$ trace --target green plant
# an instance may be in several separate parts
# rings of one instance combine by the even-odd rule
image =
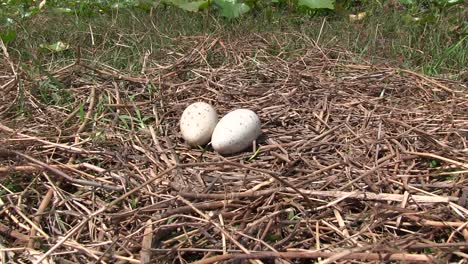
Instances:
[[[5,44],[7,44],[12,41],[16,39],[17,34],[16,31],[15,31],[11,29],[7,29],[4,31],[0,31],[0,37]]]
[[[142,72],[142,59],[148,51],[152,51],[147,67],[152,68],[151,62],[164,58],[165,49],[175,47],[177,51],[185,50],[184,43],[173,41],[181,36],[208,34],[218,34],[224,39],[243,36],[247,33],[272,33],[292,32],[302,34],[305,38],[293,37],[285,41],[268,40],[264,50],[273,56],[292,56],[294,51],[302,50],[310,44],[306,39],[319,39],[320,47],[340,46],[369,58],[384,58],[391,64],[433,75],[448,74],[456,79],[464,69],[468,58],[468,24],[465,20],[466,13],[459,1],[452,1],[450,5],[436,5],[434,1],[411,1],[389,10],[385,1],[368,0],[364,1],[338,0],[334,2],[334,9],[311,9],[299,6],[299,0],[236,0],[225,6],[249,6],[249,12],[223,11],[219,5],[220,1],[192,2],[201,5],[190,13],[170,2],[127,0],[90,1],[82,0],[50,1],[31,17],[20,15],[35,5],[23,6],[23,2],[33,3],[33,1],[0,1],[0,35],[7,43],[11,56],[23,61],[34,61],[30,66],[35,75],[43,73],[39,66],[53,61],[54,66],[64,66],[79,55],[75,52],[80,48],[82,59],[109,65],[119,70]],[[210,49],[207,58],[211,66],[221,65],[226,58]],[[365,20],[349,21],[348,15],[366,12]],[[189,0],[178,0],[177,4],[193,4]],[[231,18],[224,19],[222,12]],[[327,15],[326,19],[318,16]]]
[[[19,184],[21,181],[21,175],[17,173],[13,173],[11,176],[11,178],[7,180],[3,183],[2,184],[4,188],[0,188],[0,196],[7,194],[11,192],[14,193],[19,192],[23,190],[21,186]]]
[[[119,119],[121,123],[125,129],[131,129],[136,122],[138,129],[142,129],[146,128],[146,123],[153,117],[149,116],[143,116],[139,109],[135,108],[136,117],[135,117],[128,115],[119,115]]]
[[[280,235],[276,234],[268,234],[265,239],[266,241],[271,242],[273,243],[278,241],[282,239],[282,237]]]
[[[432,159],[431,161],[430,159],[429,166],[431,168],[436,168],[441,166],[441,162],[440,161],[436,159]]]
[[[79,108],[78,114],[80,121],[80,123],[84,122],[85,118],[84,104],[82,103],[80,103]]]
[[[42,103],[49,105],[61,105],[68,104],[71,98],[71,94],[66,90],[62,83],[61,83],[56,80],[46,79],[38,82],[38,87],[39,97]]]
[[[76,15],[80,17],[91,17],[111,12],[122,9],[138,9],[146,11],[156,8],[159,4],[164,5],[171,5],[186,11],[193,12],[197,12],[208,9],[214,10],[222,16],[231,19],[239,17],[249,12],[253,9],[264,8],[271,6],[303,9],[310,10],[328,9],[333,10],[335,7],[335,0],[230,0],[197,0],[193,1],[187,0],[164,0],[160,1],[140,0],[132,0],[82,1],[77,0],[59,1],[58,0],[45,2],[45,5],[41,5],[31,0],[25,0],[21,1],[0,1],[1,5],[6,7],[0,14],[0,18],[12,22],[16,20],[28,19],[42,12],[51,12],[57,14],[67,14]]]
[[[254,153],[249,157],[247,161],[249,161],[249,162],[253,160],[259,155],[261,147],[260,147],[254,152],[256,153]]]

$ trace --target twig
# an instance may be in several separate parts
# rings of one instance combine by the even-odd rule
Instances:
[[[210,222],[213,225],[230,240],[246,254],[250,254],[250,251],[241,244],[236,240],[226,231],[220,225],[213,221],[211,219],[209,216],[202,212],[198,209],[190,202],[183,198],[184,197],[179,196],[178,200],[179,199],[183,202],[189,206],[196,212],[206,220]],[[260,262],[254,261],[258,264]],[[252,259],[256,259],[254,258],[249,258]]]
[[[30,237],[10,228],[2,223],[0,223],[0,233],[10,236],[19,240],[25,241],[29,241]]]
[[[92,181],[79,179],[75,179],[63,172],[54,167],[52,167],[45,163],[20,152],[12,150],[8,150],[2,149],[4,150],[0,150],[1,153],[1,151],[14,154],[24,158],[33,163],[34,163],[51,172],[58,176],[62,177],[68,181],[78,184],[96,187],[115,191],[119,191],[123,190],[123,187],[112,186]]]
[[[468,248],[468,242],[459,242],[455,243],[418,243],[410,245],[406,248],[412,249],[416,249],[433,248],[459,248],[457,249],[464,248]]]
[[[152,253],[150,249],[152,248],[153,232],[152,224],[152,220],[150,218],[146,223],[147,227],[144,230],[143,239],[141,244],[140,257],[141,264],[147,264],[151,262],[151,257]]]
[[[361,192],[357,191],[353,192],[335,191],[316,191],[300,189],[301,193],[312,196],[333,197],[341,199],[377,200],[378,201],[393,201],[402,202],[406,196],[399,194],[381,193]],[[179,192],[179,195],[186,198],[197,199],[229,199],[229,200],[241,198],[253,198],[271,194],[272,193],[277,192],[296,193],[296,191],[288,187],[281,188],[259,191],[249,191],[238,193],[212,194]],[[458,201],[459,197],[448,196],[444,197],[436,196],[412,195],[410,199],[418,203],[446,203]]]
[[[406,152],[406,154],[410,154],[418,156],[427,157],[441,160],[455,165],[463,168],[468,169],[468,163],[463,163],[447,158],[434,154],[430,153],[414,152]]]
[[[322,261],[320,261],[320,264],[326,264],[331,263],[335,261],[344,259],[348,256],[354,254],[358,252],[362,252],[368,250],[372,248],[372,246],[367,246],[365,247],[358,247],[351,249],[346,249],[333,255]]]
[[[403,69],[398,69],[402,72],[404,72],[413,75],[437,86],[443,90],[453,95],[457,94],[455,93],[459,94],[461,92],[456,92],[443,85],[438,82],[431,79],[415,72],[409,70]]]
[[[6,58],[13,73],[15,77],[18,75],[13,64],[11,60],[7,49],[2,39],[0,39],[0,45],[3,51],[3,53]]]
[[[242,164],[225,160],[226,163],[230,165],[247,169],[262,172],[267,174],[272,177],[276,180],[284,185],[289,187],[290,188],[295,192],[302,196],[307,203],[310,207],[311,209],[315,207],[314,204],[308,197],[292,184],[281,178],[281,175],[278,174],[264,169],[260,169],[249,166]]]
[[[440,221],[428,220],[418,216],[406,214],[404,217],[412,220],[416,222],[417,225],[424,226],[443,227],[459,227],[466,226],[466,222],[443,221]]]
[[[82,245],[77,242],[73,241],[69,241],[65,242],[65,246],[66,246],[77,249],[77,250],[98,256],[103,256],[105,255],[113,259],[125,261],[129,263],[136,264],[140,264],[140,261],[136,259],[115,254],[106,254],[102,252],[88,248],[86,248]],[[41,263],[39,262],[34,262],[37,263]]]
[[[39,142],[58,148],[76,153],[83,154],[102,154],[105,152],[101,151],[93,151],[85,150],[75,147],[62,144],[55,143],[48,141],[35,137],[30,136],[17,132],[14,130],[0,123],[0,130],[2,130],[9,133],[15,134],[27,139]]]
[[[20,92],[20,85],[18,85],[19,77],[19,76],[9,55],[8,50],[5,44],[1,38],[0,40],[0,45],[3,51],[3,55],[8,63],[11,69],[14,78],[8,82],[6,84],[2,85],[0,89],[4,92],[6,87],[12,83],[16,83],[17,87],[17,91],[14,99],[11,103],[9,107],[7,107],[4,111],[0,112],[0,116],[11,108],[17,101],[21,93]],[[6,89],[7,91],[10,89]]]
[[[209,264],[222,261],[233,260],[262,259],[275,259],[279,258],[290,259],[307,259],[328,258],[333,256],[337,253],[329,252],[254,252],[249,254],[234,254],[230,253],[223,255],[216,256],[193,262],[193,264]],[[352,253],[341,257],[343,259],[365,261],[395,261],[418,262],[432,262],[436,260],[433,257],[425,255],[415,254],[393,253]]]
[[[27,223],[31,225],[31,229],[34,229],[39,233],[46,239],[50,238],[50,236],[44,231],[35,223],[27,216],[16,206],[12,207],[15,209],[16,213],[20,215]]]
[[[268,189],[270,190],[255,191],[251,191],[251,190],[243,192],[237,193],[232,192],[220,194],[206,193],[199,193],[179,192],[178,194],[183,197],[185,198],[192,199],[218,199],[229,200],[245,198],[254,198],[269,195],[275,192],[279,192],[279,189]]]
[[[362,179],[374,173],[379,169],[385,166],[390,162],[387,161],[391,158],[393,158],[394,154],[390,154],[392,155],[388,155],[384,161],[379,164],[378,164],[371,169],[367,171],[358,177],[355,178],[339,188],[338,190],[343,190],[357,182]]]
[[[75,134],[75,145],[79,144],[80,139],[80,135],[85,129],[90,119],[93,112],[95,103],[96,95],[96,87],[93,85],[91,88],[91,92],[89,97],[90,99],[88,110],[85,115],[84,119],[82,123],[78,129]],[[68,163],[73,165],[75,158],[76,160],[76,155],[73,155],[70,159]]]
[[[10,172],[32,172],[41,171],[45,169],[44,167],[36,165],[21,165],[17,166],[14,166],[0,167],[0,173]],[[70,168],[70,167],[74,168],[78,168],[81,167],[81,164],[71,164],[67,165],[47,165],[49,166],[58,169]]]
[[[34,218],[35,223],[39,225],[43,213],[48,206],[53,196],[54,192],[55,191],[51,188],[44,197],[38,209]],[[35,242],[34,239],[36,232],[35,228],[33,227],[32,226],[30,233],[30,237],[31,237],[28,243],[28,248],[34,248],[38,246]]]
[[[174,166],[162,172],[154,177],[151,178],[134,189],[112,201],[105,206],[99,209],[92,213],[77,225],[68,231],[68,233],[45,253],[34,263],[40,263],[49,256],[53,252],[64,243],[75,233],[96,216],[104,212],[128,197],[129,196],[155,181],[160,178],[168,174],[174,170],[175,166]]]
[[[230,203],[233,201],[225,200],[223,201],[205,202],[193,204],[198,208],[202,210],[213,210],[221,208],[227,208],[231,207]],[[120,219],[127,218],[136,215],[140,213],[149,213],[161,210],[161,208],[157,208],[153,209],[147,208],[149,209],[137,209],[133,211],[116,214],[110,214],[109,216],[116,221]],[[162,219],[174,215],[187,213],[193,211],[190,206],[178,206],[177,208],[169,209],[159,216]]]
[[[402,199],[400,207],[403,208],[405,208],[407,204],[409,196],[409,192],[407,191],[405,191],[403,195],[403,199]],[[399,227],[401,223],[402,216],[401,215],[397,218],[395,227],[399,228]]]

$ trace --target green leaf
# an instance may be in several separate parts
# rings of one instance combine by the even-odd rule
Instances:
[[[293,220],[297,219],[296,212],[297,211],[293,208],[288,208],[288,220]]]
[[[260,152],[260,146],[256,151],[248,160],[249,162],[253,160],[257,157]]]
[[[61,41],[58,41],[58,42],[51,44],[41,44],[40,47],[44,49],[46,49],[53,52],[60,52],[69,49],[69,45]]]
[[[14,25],[15,23],[15,22],[12,18],[8,17],[2,17],[4,18],[0,18],[0,24],[3,24],[3,26]],[[1,12],[0,14],[1,16]]]
[[[332,0],[299,0],[298,5],[300,6],[304,6],[310,9],[329,9],[334,10],[335,6],[334,5],[334,1]]]
[[[276,242],[280,240],[281,240],[281,236],[280,236],[276,234],[267,234],[266,239],[265,237],[266,241],[271,242]]]
[[[21,16],[23,17],[21,18],[28,18],[33,16],[39,12],[41,10],[37,7],[33,6],[34,7],[30,7],[27,11],[23,12]]]
[[[432,159],[430,162],[429,167],[432,168],[440,167],[441,165],[440,161],[435,159]]]
[[[464,0],[439,0],[435,1],[436,4],[441,7],[447,7],[456,5],[464,3]]]
[[[402,16],[402,19],[405,23],[410,24],[419,24],[434,23],[437,21],[437,17],[432,14],[428,14],[421,16],[413,16],[409,14],[407,14]]]
[[[148,11],[152,8],[154,8],[158,6],[158,1],[150,0],[139,0],[138,2],[137,0],[136,6],[147,11]]]
[[[176,217],[175,216],[171,216],[169,217],[168,218],[166,224],[168,224],[168,225],[172,223],[176,220]]]
[[[79,113],[80,122],[84,122],[85,116],[84,106],[82,102],[81,104],[80,102]]]
[[[71,13],[74,11],[71,8],[57,7],[53,8],[51,8],[51,12],[58,14],[64,14]]]
[[[225,17],[228,18],[233,19],[231,18],[236,18],[250,11],[250,7],[247,5],[243,3],[239,3],[235,0],[214,0],[214,3],[218,6],[220,10],[220,14]]]
[[[0,37],[5,44],[6,44],[16,39],[17,33],[16,35],[16,31],[12,30],[8,30],[5,32],[0,32]]]
[[[400,3],[404,5],[413,5],[415,4],[415,0],[399,0]]]
[[[179,5],[180,8],[185,10],[187,11],[196,12],[207,7],[208,5],[208,1],[195,1],[193,2],[187,2],[183,4]]]
[[[193,12],[198,12],[198,11],[207,7],[208,7],[209,3],[209,1],[207,0],[196,1],[178,0],[168,0],[164,2],[166,2],[170,3],[186,11]]]

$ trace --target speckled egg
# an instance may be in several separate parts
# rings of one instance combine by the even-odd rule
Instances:
[[[210,141],[212,134],[218,122],[218,118],[216,110],[210,104],[203,102],[197,102],[190,105],[186,108],[182,114],[180,121],[180,128],[182,136],[187,143],[192,146],[205,145]]]
[[[261,123],[259,118],[256,113],[248,109],[238,109],[228,113],[223,117],[221,119],[216,126],[212,134],[211,143],[214,150],[221,154],[231,154],[239,152],[245,149],[252,144],[255,139],[261,134]]]

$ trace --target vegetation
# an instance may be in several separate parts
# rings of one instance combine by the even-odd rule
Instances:
[[[138,71],[144,52],[178,45],[170,40],[179,35],[216,34],[229,38],[244,36],[247,32],[262,33],[298,32],[284,48],[275,46],[273,37],[267,40],[271,45],[270,50],[274,53],[288,54],[286,50],[290,51],[310,45],[310,39],[317,41],[324,47],[342,47],[368,58],[384,60],[388,63],[434,75],[446,74],[449,78],[460,78],[467,63],[468,32],[467,11],[462,0],[390,1],[359,1],[339,0],[335,2],[330,0],[301,0],[297,1],[283,0],[252,0],[237,2],[229,0],[199,1],[175,0],[153,1],[147,0],[123,1],[119,0],[99,1],[5,1],[1,2],[0,17],[0,35],[4,42],[17,51],[12,54],[26,61],[34,59],[39,65],[44,61],[54,61],[58,63],[81,56],[106,63],[117,68]],[[78,55],[78,46],[83,50]]]
[[[394,1],[246,0],[242,2],[222,0],[106,1],[76,0],[0,1],[0,222],[0,254],[3,262],[22,263],[116,263],[221,263],[223,259],[273,258],[320,259],[325,263],[346,259],[359,261],[462,262],[468,234],[467,150],[468,100],[463,74],[467,64],[467,12],[464,3],[456,0]],[[210,102],[221,117],[236,108],[249,108],[261,118],[262,134],[251,148],[234,155],[221,157],[211,144],[190,148],[181,134],[180,121],[184,108],[197,100]]]

